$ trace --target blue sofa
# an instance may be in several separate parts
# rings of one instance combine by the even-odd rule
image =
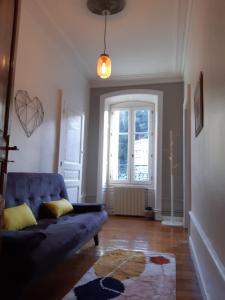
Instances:
[[[27,284],[37,278],[47,270],[63,259],[71,250],[75,251],[79,249],[93,237],[96,246],[98,243],[98,234],[107,218],[107,214],[102,205],[98,204],[73,204],[75,212],[62,216],[58,219],[49,218],[45,213],[42,206],[42,202],[50,201],[68,197],[64,181],[62,176],[58,174],[34,173],[9,173],[7,179],[7,185],[5,201],[5,208],[16,206],[25,202],[31,209],[39,224],[17,231],[1,230],[2,240],[2,251],[0,260],[3,277],[0,282],[4,282],[4,288],[7,289],[15,285],[14,292],[18,294],[21,287],[27,286]],[[10,287],[6,286],[10,281]]]

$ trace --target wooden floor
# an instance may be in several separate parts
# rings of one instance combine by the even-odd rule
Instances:
[[[145,220],[144,218],[124,217],[110,217],[100,234],[100,246],[94,248],[94,241],[90,242],[79,252],[56,268],[38,283],[29,293],[26,299],[39,300],[59,300],[67,293],[82,276],[105,251],[117,248],[124,249],[147,250],[173,253],[176,255],[177,271],[176,275],[177,299],[188,300],[196,300],[202,299],[196,277],[190,254],[187,238],[187,233],[184,229],[162,226],[160,222]]]

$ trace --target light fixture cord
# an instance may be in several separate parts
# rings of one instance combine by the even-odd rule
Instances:
[[[105,20],[104,35],[104,55],[106,51],[106,35],[107,31],[106,33],[107,25],[107,18],[108,12],[106,11],[104,11]]]

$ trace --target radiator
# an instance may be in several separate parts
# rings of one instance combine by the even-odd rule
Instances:
[[[120,215],[139,216],[143,216],[145,207],[148,202],[148,190],[143,188],[130,188],[124,187],[126,188],[115,188],[113,193],[112,210],[115,215]]]

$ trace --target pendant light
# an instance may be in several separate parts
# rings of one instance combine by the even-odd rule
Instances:
[[[104,51],[99,57],[97,63],[97,74],[100,78],[105,79],[110,77],[111,73],[111,60],[108,54],[106,54],[106,41],[107,23],[107,16],[109,15],[109,11],[105,10],[104,9],[103,14],[105,17],[104,37]]]
[[[106,44],[107,22],[107,16],[115,14],[121,11],[125,7],[126,1],[124,0],[88,0],[87,2],[87,6],[90,11],[95,14],[99,15],[103,15],[105,19],[104,36],[104,49],[103,53],[99,56],[97,63],[97,74],[100,78],[105,79],[110,77],[111,73],[111,67],[112,63],[110,58],[108,54],[106,52]]]

